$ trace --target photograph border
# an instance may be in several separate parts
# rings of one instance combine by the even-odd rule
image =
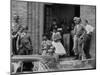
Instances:
[[[46,3],[50,4],[48,3],[55,4],[63,4],[67,5],[65,4],[70,5],[78,5],[82,6],[80,5],[89,6],[95,6],[95,30],[94,28],[95,32],[95,59],[96,65],[95,63],[96,67],[95,68],[87,69],[80,69],[70,70],[66,70],[52,71],[41,72],[37,72],[23,73],[16,73],[16,75],[19,74],[33,74],[46,73],[60,72],[66,72],[77,71],[81,71],[92,70],[96,70],[97,66],[97,54],[96,56],[97,52],[97,47],[96,42],[97,44],[96,40],[97,42],[96,38],[97,40],[97,29],[96,31],[97,23],[97,19],[96,21],[97,15],[97,6],[95,5],[79,4],[75,4],[65,3],[59,3],[55,2],[57,3],[53,2],[49,2],[37,1],[28,1],[20,0],[16,0],[14,1],[27,2],[35,2],[42,3]],[[11,39],[11,33],[12,25],[11,27],[12,21],[12,3],[11,2],[15,0],[10,0],[10,75],[11,73],[11,63],[12,63],[11,59],[11,55],[12,43],[11,45],[12,39],[11,41],[12,37]],[[13,75],[13,74],[12,73],[12,75]]]

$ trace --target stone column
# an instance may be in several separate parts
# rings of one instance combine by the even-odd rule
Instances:
[[[42,41],[43,30],[44,32],[43,27],[44,29],[44,3],[40,3],[39,10],[39,15],[40,13],[39,20],[40,18],[39,23],[39,31],[40,29],[39,36],[39,49]],[[39,52],[40,52],[40,51],[39,50]]]
[[[36,39],[35,35],[36,37],[35,32],[36,34],[36,28],[35,30],[36,26],[36,4],[34,3],[32,3],[32,28],[31,26],[32,30],[32,40],[33,50],[33,54],[37,53],[35,51],[36,47],[35,49],[36,45],[36,43],[35,45],[36,41],[35,39]]]
[[[43,8],[44,10],[43,5],[44,4],[35,2],[33,3],[32,4],[32,36],[33,50],[33,54],[38,54],[40,49],[41,37],[42,37],[43,29]]]

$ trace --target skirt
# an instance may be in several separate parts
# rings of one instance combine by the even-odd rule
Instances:
[[[65,48],[63,46],[60,41],[58,42],[53,41],[52,44],[55,48],[55,53],[59,55],[63,55],[66,54]]]

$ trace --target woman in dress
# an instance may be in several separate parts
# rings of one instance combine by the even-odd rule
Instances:
[[[62,44],[60,40],[61,38],[60,32],[57,31],[57,28],[54,28],[52,34],[52,44],[55,48],[55,53],[58,55],[65,55],[66,53],[65,49]]]

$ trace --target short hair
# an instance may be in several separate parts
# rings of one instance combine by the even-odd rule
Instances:
[[[79,17],[74,17],[73,20],[78,20],[80,24],[81,21],[81,18]]]

